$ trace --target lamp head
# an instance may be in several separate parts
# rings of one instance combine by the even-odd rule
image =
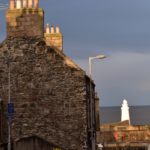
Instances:
[[[107,57],[104,55],[98,55],[94,58],[101,59],[103,59]]]

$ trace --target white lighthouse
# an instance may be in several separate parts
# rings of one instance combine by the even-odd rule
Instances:
[[[124,99],[122,104],[121,111],[121,121],[123,121],[128,120],[130,125],[130,120],[129,109],[127,100]]]

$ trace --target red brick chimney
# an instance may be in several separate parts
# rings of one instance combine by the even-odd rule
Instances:
[[[10,6],[8,10],[6,12],[7,31],[7,36],[18,37],[43,37],[44,35],[44,13],[43,9],[38,7],[39,0],[10,0]]]

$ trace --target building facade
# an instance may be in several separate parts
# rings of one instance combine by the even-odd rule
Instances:
[[[96,107],[99,99],[96,97],[95,90],[95,85],[90,77],[88,77],[84,71],[63,53],[63,37],[58,26],[57,28],[47,26],[44,32],[44,13],[43,9],[38,7],[38,0],[16,0],[10,0],[10,8],[6,11],[7,33],[7,37],[0,45],[0,97],[2,101],[1,108],[0,124],[1,126],[0,130],[1,146],[2,150],[7,147],[8,138],[7,107],[9,96],[11,101],[14,105],[14,113],[11,125],[11,142],[13,150],[20,150],[20,147],[31,150],[36,149],[46,150],[49,149],[72,150],[96,150],[96,133],[99,129],[99,116],[98,118],[99,111]],[[40,147],[38,143],[44,145]],[[9,78],[11,82],[7,82]]]

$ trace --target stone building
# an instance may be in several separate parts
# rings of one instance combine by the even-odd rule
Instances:
[[[126,120],[126,121],[115,123],[105,124],[101,125],[101,137],[99,141],[99,143],[103,143],[104,148],[108,149],[106,150],[112,149],[110,150],[117,149],[125,149],[142,150],[148,149],[148,148],[150,141],[150,125],[130,125],[129,120]]]
[[[7,33],[7,37],[0,45],[0,97],[2,101],[0,109],[0,142],[2,150],[6,148],[8,139],[7,107],[9,96],[11,101],[14,105],[14,113],[11,128],[11,141],[14,150],[28,150],[26,149],[35,150],[46,150],[50,149],[65,150],[96,150],[96,133],[99,129],[99,110],[95,108],[99,100],[95,95],[95,85],[82,69],[63,53],[63,37],[58,26],[56,28],[47,26],[44,34],[44,13],[43,9],[38,7],[38,0],[10,0],[10,8],[6,11]],[[9,91],[9,86],[10,88],[10,94]]]
[[[0,144],[2,140],[2,106],[1,108],[2,104],[2,101],[0,99]]]

